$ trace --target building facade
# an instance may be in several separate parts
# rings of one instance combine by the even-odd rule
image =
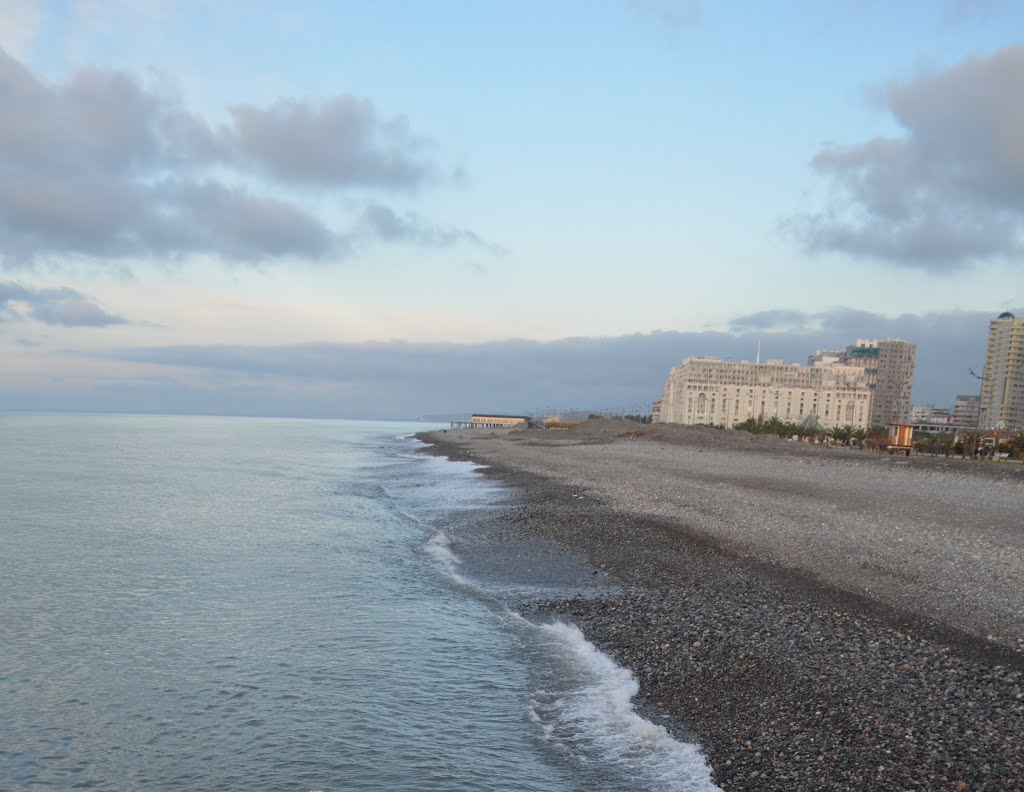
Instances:
[[[980,408],[980,395],[972,395],[958,394],[955,398],[952,422],[959,430],[974,430],[978,428]]]
[[[869,421],[870,425],[877,426],[906,422],[909,418],[916,358],[916,344],[899,339],[876,340],[858,339],[856,343],[845,348],[840,363],[863,367],[869,378],[869,386],[873,392],[872,406]]]
[[[916,360],[916,344],[899,339],[878,340],[858,339],[856,343],[848,346],[843,350],[819,350],[808,358],[808,365],[819,366],[838,364],[861,367],[868,378],[869,388],[873,391],[872,408],[868,424],[875,426],[883,426],[895,423],[904,423],[911,419],[911,398]]]
[[[937,425],[948,424],[951,422],[951,413],[949,408],[941,408],[934,405],[917,405],[910,408],[910,422],[914,424],[933,424]]]
[[[495,414],[472,414],[470,422],[472,426],[489,428],[508,427],[526,425],[531,419],[527,416]]]
[[[665,423],[721,425],[730,428],[751,418],[765,420],[776,418],[785,422],[799,423],[811,416],[825,429],[846,425],[865,428],[869,426],[873,390],[869,386],[869,376],[862,367],[837,364],[813,366],[786,364],[781,360],[769,360],[765,363],[733,362],[711,357],[689,358],[671,371],[663,393],[659,421]]]
[[[765,363],[732,362],[710,357],[690,358],[671,371],[664,390],[659,420],[666,423],[702,424],[734,426],[751,418],[798,423],[809,421],[826,429],[847,425],[861,428],[907,422],[910,418],[912,389],[916,358],[916,344],[899,339],[875,340],[860,339],[843,350],[819,350],[808,358],[808,365],[786,364],[780,360],[769,360]]]
[[[1005,430],[1010,432],[1024,430],[1024,319],[1017,319],[1012,313],[1004,312],[990,322],[988,343],[979,409],[979,429],[986,431],[993,429]]]

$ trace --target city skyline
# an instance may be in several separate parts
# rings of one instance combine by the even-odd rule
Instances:
[[[297,9],[264,2],[3,0],[0,30],[0,371],[0,409],[399,417],[488,409],[515,412],[552,402],[596,406],[655,401],[669,369],[695,354],[751,359],[759,339],[767,356],[793,361],[856,338],[903,338],[918,345],[914,403],[951,404],[955,394],[977,391],[989,320],[1005,310],[1022,315],[1024,118],[1013,108],[1024,87],[1024,8],[996,0],[929,2],[714,6],[694,0],[612,0],[596,3],[491,5],[310,2]]]

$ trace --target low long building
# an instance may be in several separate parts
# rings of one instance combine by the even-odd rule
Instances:
[[[720,425],[730,428],[751,418],[799,423],[811,416],[825,429],[846,425],[868,429],[870,424],[872,397],[872,378],[863,367],[835,364],[807,366],[776,360],[759,363],[725,361],[714,357],[694,357],[672,369],[664,389],[659,420],[665,423]]]
[[[530,416],[497,414],[473,414],[471,417],[471,425],[475,427],[481,427],[492,428],[518,426],[529,424]]]

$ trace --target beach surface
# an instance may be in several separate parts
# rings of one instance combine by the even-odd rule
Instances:
[[[698,739],[721,787],[727,790],[929,789],[1024,790],[1024,467],[1014,463],[881,455],[849,448],[827,448],[738,432],[604,420],[587,422],[569,430],[452,430],[421,435],[433,452],[487,466],[486,473],[511,485],[515,497],[489,520],[454,531],[453,543],[469,574],[509,592],[557,590],[557,595],[508,594],[510,606],[534,620],[567,620],[639,678],[643,713],[686,739]]]

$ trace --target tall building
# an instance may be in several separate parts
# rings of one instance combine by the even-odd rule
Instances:
[[[955,398],[953,417],[952,422],[958,429],[967,430],[975,430],[978,426],[980,407],[980,395],[970,395],[958,394]]]
[[[811,418],[826,429],[847,424],[867,429],[872,397],[868,375],[862,367],[839,365],[806,366],[785,363],[781,360],[769,360],[765,363],[731,362],[712,357],[698,357],[688,359],[670,371],[662,398],[659,422],[669,423],[722,425],[729,428],[750,418],[768,420],[774,417],[782,421],[797,423]]]
[[[984,430],[997,428],[1013,431],[1024,430],[1024,319],[1015,318],[1012,313],[1004,312],[990,322],[988,344],[981,393],[978,428]]]
[[[871,425],[883,425],[906,422],[909,418],[916,357],[916,344],[899,339],[875,340],[858,339],[855,345],[847,346],[840,361],[844,364],[862,367],[868,376],[873,396],[869,421]]]

